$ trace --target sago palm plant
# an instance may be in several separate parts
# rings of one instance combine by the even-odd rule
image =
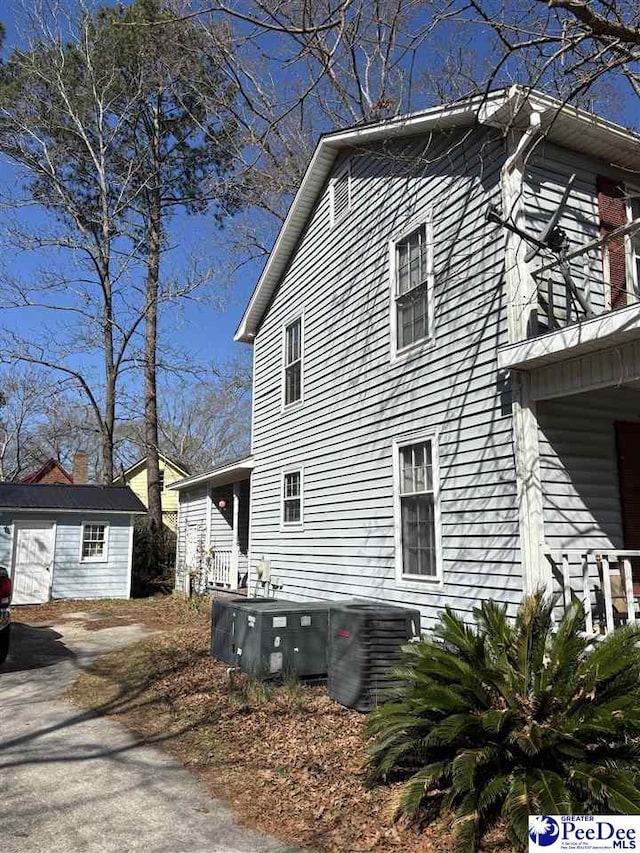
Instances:
[[[434,637],[406,647],[397,674],[406,684],[393,699],[371,713],[367,729],[373,738],[369,760],[369,782],[406,779],[399,793],[398,810],[410,817],[427,801],[454,814],[453,831],[462,848],[472,852],[486,831],[501,821],[518,848],[526,845],[529,815],[597,813],[640,814],[640,628],[626,625],[605,639],[585,638],[583,611],[579,604],[572,605],[558,624],[553,622],[553,603],[540,593],[524,600],[515,619],[510,620],[501,606],[489,601],[474,612],[476,626],[469,627],[448,608],[441,618]]]

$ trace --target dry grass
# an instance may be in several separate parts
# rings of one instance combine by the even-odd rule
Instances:
[[[442,822],[421,828],[394,823],[389,814],[397,789],[381,788],[371,791],[363,786],[364,717],[331,701],[323,688],[291,684],[275,687],[251,682],[241,675],[228,676],[226,667],[209,656],[209,607],[197,609],[175,596],[138,601],[124,602],[61,602],[37,608],[21,608],[15,616],[22,621],[55,622],[74,612],[86,612],[88,629],[138,622],[163,631],[161,635],[128,647],[126,654],[118,653],[101,657],[66,693],[67,700],[118,720],[147,742],[161,746],[197,774],[213,794],[230,802],[242,822],[294,844],[325,853],[356,853],[371,850],[388,853],[450,853],[453,847],[447,826]]]

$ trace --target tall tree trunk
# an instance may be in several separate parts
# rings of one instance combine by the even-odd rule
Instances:
[[[156,168],[149,191],[149,218],[146,295],[145,341],[145,447],[147,462],[148,492],[148,509],[147,522],[149,537],[150,572],[157,575],[162,571],[164,559],[164,544],[159,469],[158,440],[157,389],[156,377],[157,367],[157,325],[162,223],[162,206],[160,176],[160,137],[158,108],[153,117],[152,154]]]

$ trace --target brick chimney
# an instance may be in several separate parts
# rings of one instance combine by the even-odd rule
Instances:
[[[78,451],[74,454],[72,471],[73,483],[76,485],[86,484],[88,479],[88,457],[86,452],[82,451]]]

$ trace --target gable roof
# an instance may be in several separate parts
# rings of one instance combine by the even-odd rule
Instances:
[[[542,93],[518,85],[510,88],[462,99],[451,104],[391,119],[326,134],[321,137],[235,334],[234,340],[251,343],[254,338],[338,155],[343,149],[391,138],[400,138],[459,127],[470,127],[476,124],[498,128],[504,130],[528,127],[536,114],[548,139],[568,148],[598,157],[615,166],[640,172],[640,136],[589,112],[567,105]]]
[[[84,512],[88,511],[134,513],[146,513],[147,509],[129,487],[90,485],[30,484],[17,483],[0,483],[0,510],[45,510],[69,512]]]
[[[201,484],[218,485],[224,485],[248,479],[255,465],[254,456],[248,456],[219,466],[206,472],[189,477],[171,484],[167,488],[171,490],[181,491]]]
[[[58,469],[59,473],[67,480],[69,484],[73,484],[73,478],[60,463],[56,458],[50,457],[40,468],[24,477],[20,482],[26,484],[32,483],[34,484],[38,483],[55,468]]]
[[[114,479],[114,483],[121,481],[129,475],[134,473],[136,470],[140,470],[146,466],[147,456],[145,455],[132,464]],[[188,476],[189,472],[185,466],[173,459],[161,453],[158,453],[159,458],[168,466],[172,467],[176,472],[184,477]]]

